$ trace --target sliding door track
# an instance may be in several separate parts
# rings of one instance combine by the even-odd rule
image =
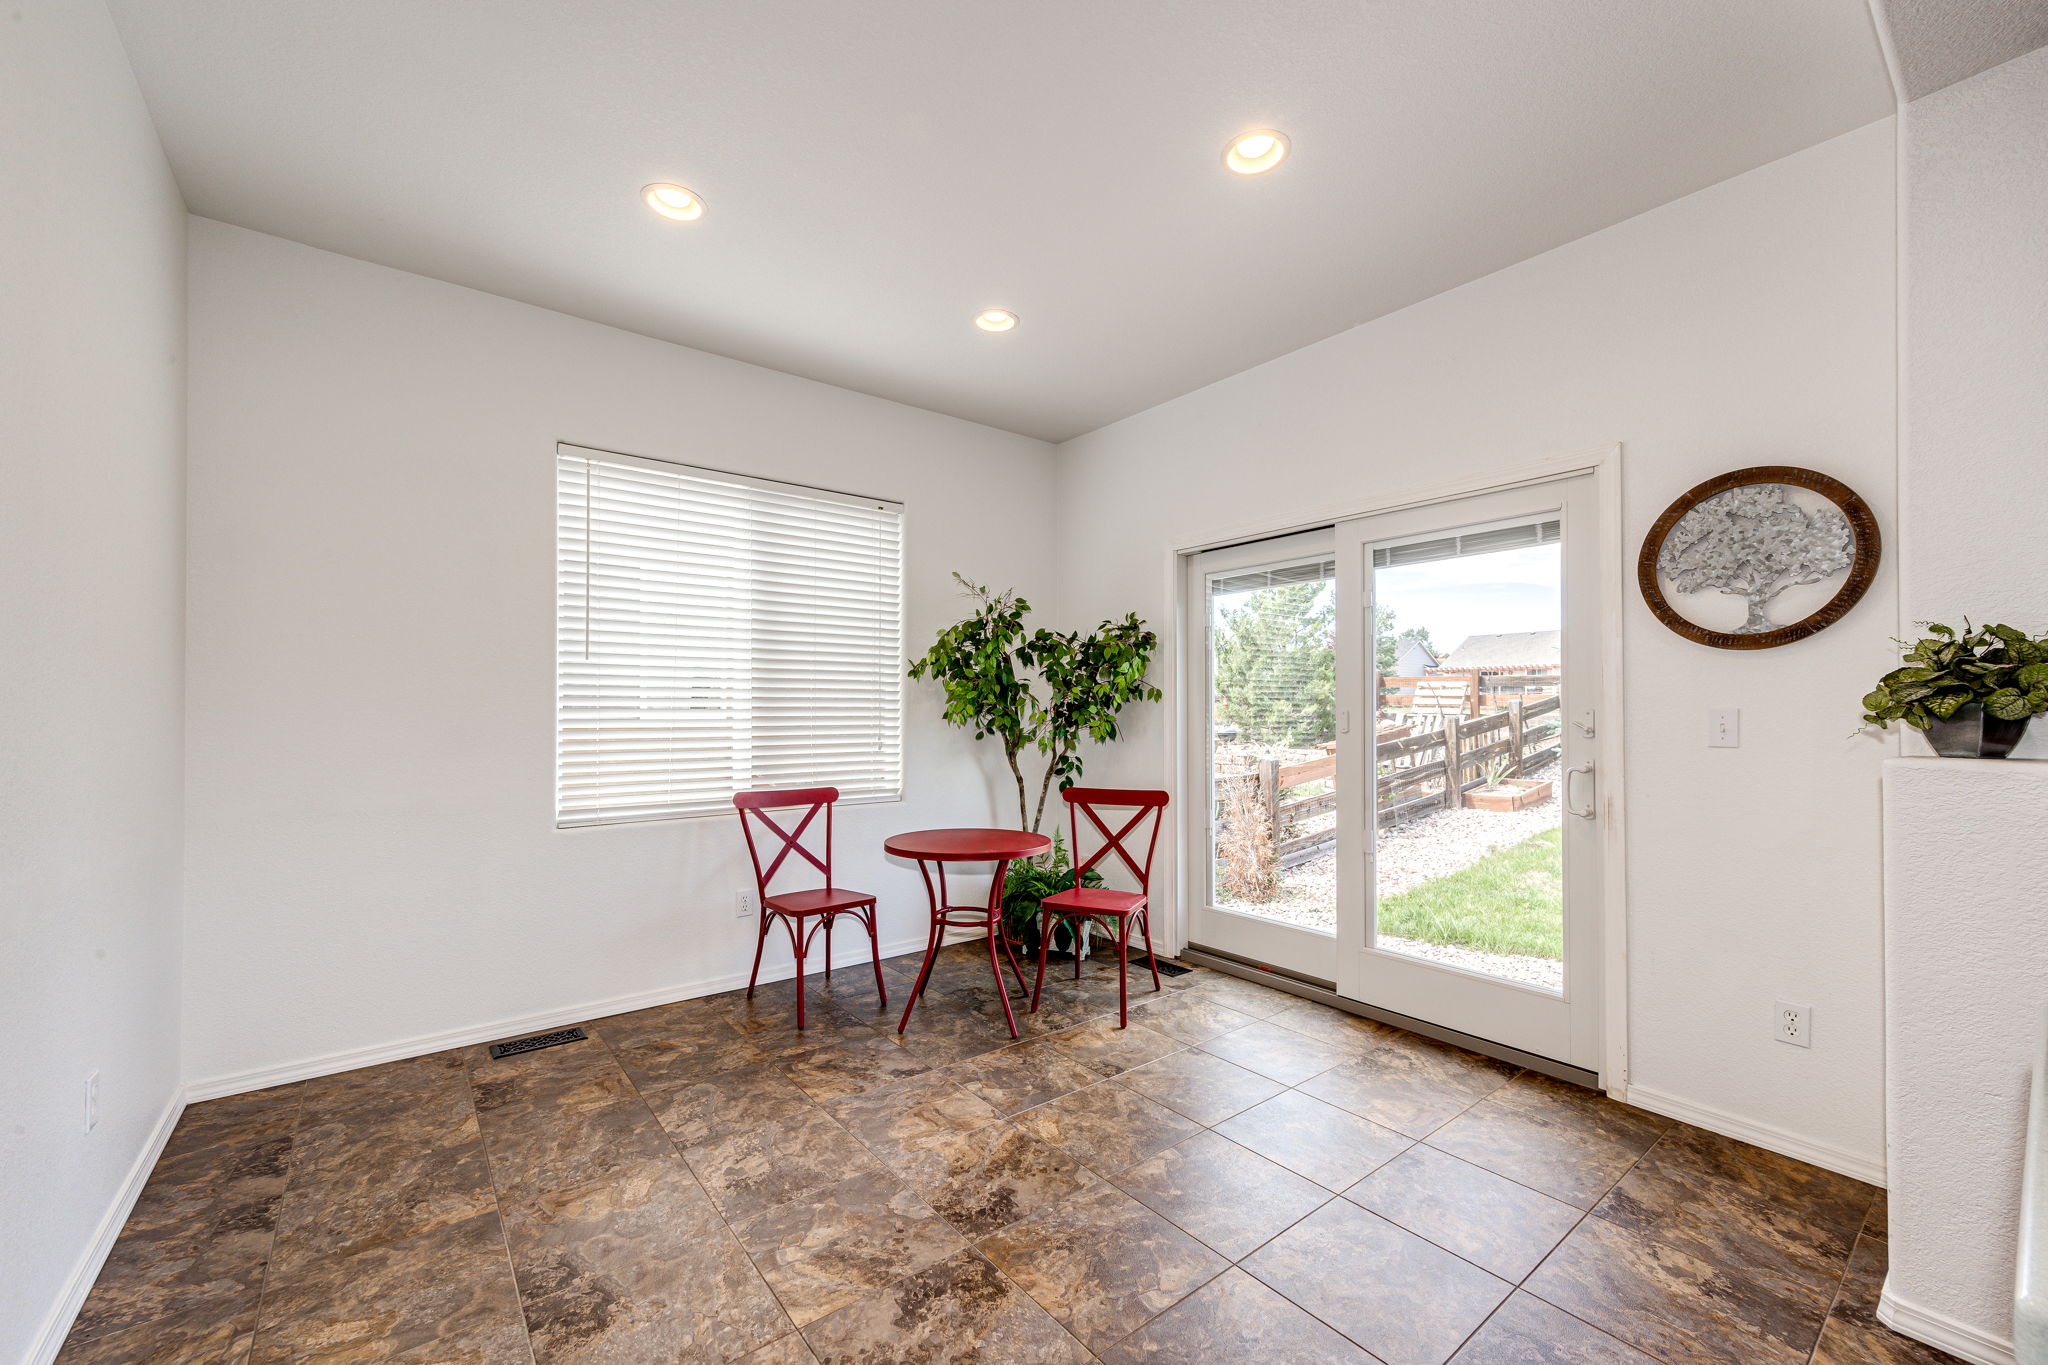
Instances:
[[[1598,1073],[1337,995],[1334,982],[1290,972],[1212,948],[1190,943],[1179,955],[1181,960],[1271,987],[1359,1016],[1594,1090],[1602,1089]]]

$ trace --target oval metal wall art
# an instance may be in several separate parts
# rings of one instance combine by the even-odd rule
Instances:
[[[1715,648],[1753,650],[1776,647],[1813,635],[1842,618],[1869,589],[1881,558],[1881,543],[1876,521],[1867,504],[1845,484],[1814,470],[1789,466],[1760,466],[1735,470],[1697,485],[1671,504],[1647,532],[1637,560],[1638,585],[1647,605],[1662,623],[1683,637]],[[1678,593],[1717,592],[1743,599],[1748,616],[1742,626],[1729,632],[1706,627],[1677,612],[1665,592],[1666,579]],[[1840,574],[1844,581],[1825,603],[1797,621],[1780,626],[1769,615],[1774,600],[1789,588],[1827,581]],[[1787,496],[1790,489],[1804,489],[1827,501],[1824,508],[1807,508]]]

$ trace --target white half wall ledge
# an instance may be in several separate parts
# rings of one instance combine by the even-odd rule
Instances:
[[[1890,1242],[1886,1324],[1968,1360],[2009,1362],[2022,1179],[2037,1021],[2048,994],[2048,774],[2048,762],[1902,757],[1884,763],[1887,1104]]]
[[[273,1066],[217,1076],[190,1083],[185,1090],[187,1102],[198,1103],[411,1058],[577,1024],[587,1025],[616,1015],[745,988],[746,973],[713,976],[682,985],[598,1000],[568,1008],[559,1008],[319,1055]],[[926,940],[923,935],[882,944],[883,959],[923,950]],[[763,964],[759,986],[793,978],[794,963]],[[833,960],[834,971],[866,970],[870,959],[864,950],[857,957],[850,949]],[[979,934],[947,939],[949,943],[973,940]],[[901,1002],[892,994],[891,1007]]]

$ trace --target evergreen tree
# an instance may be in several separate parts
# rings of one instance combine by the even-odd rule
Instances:
[[[1245,741],[1277,747],[1296,747],[1327,742],[1334,737],[1335,690],[1334,605],[1327,581],[1262,587],[1245,606],[1223,613],[1215,636],[1215,682],[1220,718],[1237,726]]]

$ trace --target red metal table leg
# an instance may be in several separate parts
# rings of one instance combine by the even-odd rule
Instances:
[[[940,889],[934,886],[929,864],[920,859],[919,865],[926,887],[931,910],[931,924],[927,947],[918,976],[911,989],[898,1029],[899,1035],[905,1031],[913,1010],[925,987],[933,967],[936,954],[941,942],[945,925],[944,906]]]

